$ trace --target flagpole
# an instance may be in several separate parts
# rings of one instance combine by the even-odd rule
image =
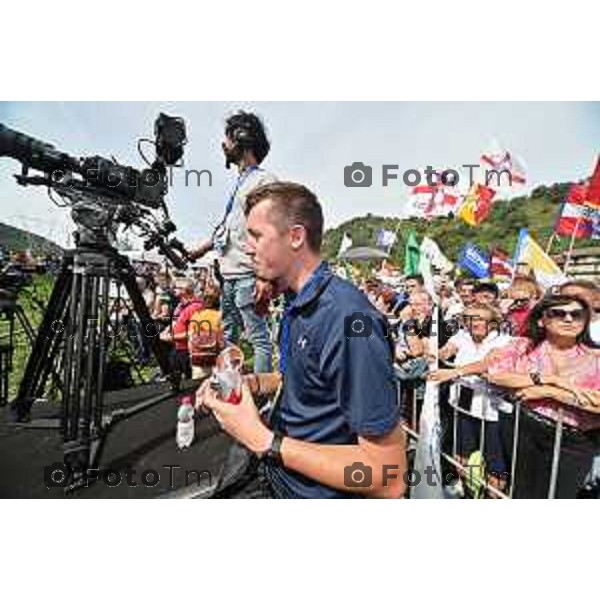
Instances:
[[[394,232],[394,241],[388,246],[387,253],[390,254],[390,251],[396,240],[398,233],[400,225],[400,221],[399,219]]]
[[[546,250],[545,250],[548,255],[550,255],[550,251],[554,241],[556,237],[556,232],[554,229],[548,241],[547,245]]]
[[[575,227],[573,233],[571,237],[570,243],[565,262],[563,269],[563,273],[567,276],[567,271],[571,261],[572,255],[575,239],[579,226],[581,219],[581,215],[577,219]]]

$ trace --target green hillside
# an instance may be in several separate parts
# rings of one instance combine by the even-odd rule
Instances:
[[[61,253],[62,249],[56,244],[45,238],[6,224],[0,222],[0,246],[11,251],[24,251],[31,247],[33,254],[52,254]]]
[[[337,254],[344,232],[348,232],[352,237],[354,246],[374,246],[378,229],[395,230],[398,225],[398,241],[392,249],[392,259],[403,267],[405,241],[411,229],[416,230],[419,241],[424,234],[434,239],[450,260],[456,262],[461,247],[469,240],[485,251],[495,246],[513,254],[520,228],[527,227],[536,239],[544,248],[552,232],[560,204],[565,197],[571,183],[559,183],[549,187],[541,186],[534,189],[530,196],[518,197],[506,202],[496,202],[489,218],[477,227],[471,227],[458,218],[437,218],[430,221],[413,218],[404,220],[380,217],[370,214],[352,219],[326,232],[324,242],[324,255],[332,260]],[[569,244],[569,238],[556,238],[553,244],[551,253],[556,254],[566,250]],[[575,248],[589,246],[595,242],[576,240]]]

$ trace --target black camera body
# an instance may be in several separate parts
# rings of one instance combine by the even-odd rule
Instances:
[[[187,142],[185,123],[182,118],[169,116],[161,112],[155,122],[155,128],[156,148],[157,154],[166,165],[174,166],[182,159],[184,146]]]
[[[152,164],[148,163],[150,168],[140,171],[132,167],[118,164],[116,161],[97,156],[77,158],[58,150],[52,145],[6,127],[0,123],[0,156],[12,157],[22,163],[23,167],[22,173],[15,178],[22,185],[45,185],[50,188],[56,189],[58,193],[74,191],[90,195],[96,194],[100,198],[122,204],[133,202],[155,209],[161,206],[167,190],[166,167],[175,165],[183,158],[184,147],[187,142],[185,124],[183,119],[160,113],[155,122],[155,131],[156,139],[152,142],[156,149],[156,157]],[[28,177],[29,168],[45,173],[43,177]]]
[[[180,165],[187,139],[184,119],[160,113],[155,122],[155,140],[139,140],[154,144],[156,151],[154,161],[150,162],[138,148],[149,168],[139,170],[99,156],[76,158],[58,150],[49,144],[8,128],[0,123],[0,156],[12,157],[22,163],[22,173],[14,176],[20,185],[41,185],[57,193],[66,201],[60,204],[50,195],[56,204],[63,207],[70,206],[77,229],[75,236],[76,245],[104,246],[113,244],[119,226],[136,226],[148,240],[147,247],[156,248],[179,269],[185,268],[190,256],[179,241],[169,237],[176,229],[170,224],[165,198],[168,191],[167,167]],[[161,209],[165,217],[162,223],[151,211]],[[29,169],[41,171],[43,175],[29,176]]]

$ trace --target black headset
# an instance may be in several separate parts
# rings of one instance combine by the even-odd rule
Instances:
[[[236,146],[242,150],[253,150],[255,146],[256,141],[254,134],[249,127],[243,124],[241,124],[236,126],[232,134],[232,140]]]

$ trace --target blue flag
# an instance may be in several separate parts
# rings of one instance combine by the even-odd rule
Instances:
[[[462,247],[459,257],[459,266],[464,269],[469,271],[475,278],[484,278],[489,276],[490,266],[490,259],[488,255],[472,243],[470,242]]]

